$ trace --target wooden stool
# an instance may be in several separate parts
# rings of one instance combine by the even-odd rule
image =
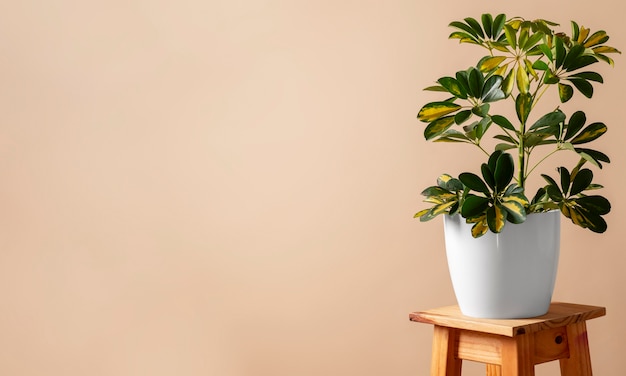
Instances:
[[[411,313],[409,317],[411,321],[434,324],[431,370],[430,376],[461,376],[462,360],[470,360],[487,364],[487,376],[535,376],[534,365],[559,359],[562,376],[591,376],[592,372],[587,335],[586,320],[606,315],[606,309],[601,307],[563,303],[552,303],[548,313],[537,318],[502,320],[472,318],[463,315],[457,306],[452,306]]]

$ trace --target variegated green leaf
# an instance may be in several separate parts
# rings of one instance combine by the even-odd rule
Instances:
[[[528,93],[530,84],[528,74],[522,65],[518,65],[516,74],[516,78],[517,86],[521,94],[522,93]]]
[[[445,101],[441,102],[433,102],[429,103],[420,109],[418,115],[418,119],[424,122],[431,122],[440,118],[443,116],[450,114],[460,109],[462,106],[452,102]]]
[[[524,59],[525,67],[526,70],[528,74],[530,74],[536,80],[540,79],[539,78],[532,65],[531,61],[528,59]]]
[[[436,120],[432,122],[428,125],[424,131],[424,136],[426,140],[430,140],[437,136],[441,135],[445,131],[454,123],[454,116],[446,116],[448,117],[443,117]]]
[[[559,97],[561,102],[564,103],[568,101],[572,98],[573,94],[573,88],[569,85],[561,83],[559,83],[558,86]]]
[[[480,64],[479,69],[484,72],[488,72],[498,67],[500,63],[501,63],[507,58],[504,56],[492,56],[494,57],[490,57],[485,60]]]
[[[505,226],[507,213],[505,210],[498,205],[495,205],[490,207],[487,211],[487,222],[490,230],[495,233],[500,233]]]
[[[517,43],[516,32],[510,25],[506,24],[505,23],[504,28],[506,38],[510,46],[514,49],[517,47]]]
[[[516,111],[518,118],[522,124],[525,124],[530,112],[532,103],[532,96],[529,94],[520,93],[516,99]]]
[[[521,223],[525,221],[526,217],[526,211],[524,205],[519,202],[511,200],[505,200],[501,204],[502,208],[506,210],[508,214],[507,218],[510,222],[515,223]]]
[[[578,43],[581,44],[585,41],[588,35],[589,35],[590,29],[581,26],[579,30],[579,34],[577,40]]]
[[[423,216],[429,212],[430,210],[430,208],[426,209],[419,211],[414,215],[414,218],[418,218]]]
[[[607,46],[599,46],[597,47],[592,48],[593,52],[597,54],[606,53],[620,53],[622,52],[613,47]]]
[[[463,87],[459,83],[455,78],[449,77],[441,77],[438,81],[445,89],[456,97],[463,99],[467,99],[467,94]]]
[[[486,216],[482,216],[481,219],[474,224],[471,230],[471,233],[474,238],[478,238],[486,234],[489,229],[489,228],[486,221]]]
[[[609,37],[605,31],[601,30],[594,32],[584,43],[584,47],[588,48],[597,45],[604,43],[609,40]]]
[[[514,87],[514,83],[515,83],[514,79],[515,75],[514,73],[515,69],[511,69],[504,80],[502,84],[502,90],[507,98],[510,94],[511,94]]]
[[[587,143],[596,139],[606,133],[607,129],[606,125],[602,123],[596,122],[598,123],[593,123],[588,126],[582,131],[573,139],[572,138],[571,143],[575,145],[578,144]]]
[[[459,31],[455,31],[457,32],[454,32],[449,35],[449,39],[459,39],[459,43],[467,43],[480,44],[480,40],[476,37],[468,33],[463,32]]]
[[[436,206],[432,208],[432,213],[433,215],[437,215],[441,214],[445,212],[452,206],[457,203],[454,201],[450,201],[452,202],[447,202],[442,204],[436,205]]]

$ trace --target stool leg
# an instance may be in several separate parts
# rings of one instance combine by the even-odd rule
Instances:
[[[564,376],[591,376],[592,372],[586,325],[585,321],[568,325],[567,328],[567,337],[570,355],[569,358],[560,359],[561,375]]]
[[[461,376],[461,371],[462,361],[455,356],[456,348],[456,341],[458,334],[458,330],[441,326],[435,325],[434,330],[432,354],[431,367],[431,376]]]
[[[510,338],[503,342],[502,353],[502,363],[500,371],[502,373],[494,375],[509,376],[535,376],[533,359],[534,353],[534,336],[527,334],[523,334]]]

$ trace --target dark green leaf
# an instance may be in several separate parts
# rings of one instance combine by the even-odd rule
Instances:
[[[575,151],[580,154],[580,153],[584,153],[588,155],[594,159],[594,160],[599,162],[599,161],[603,162],[610,163],[610,161],[609,157],[605,154],[601,152],[594,150],[583,148],[575,148]]]
[[[492,32],[493,20],[491,14],[482,14],[481,18],[484,31],[487,37],[490,38],[492,37]]]
[[[546,187],[546,191],[550,198],[554,201],[558,202],[562,200],[563,200],[563,196],[560,190],[557,186],[553,185],[549,185]]]
[[[467,120],[472,114],[472,111],[470,110],[462,110],[456,114],[454,119],[455,123],[460,125],[461,124]]]
[[[563,68],[567,68],[577,59],[581,56],[585,49],[585,47],[581,45],[577,44],[573,46],[572,47],[567,54],[563,62]]]
[[[488,161],[488,165],[491,170],[491,171],[495,171],[497,163],[497,161],[499,158],[503,153],[502,151],[495,151],[489,156]]]
[[[481,166],[481,172],[484,180],[489,186],[492,190],[495,190],[495,181],[493,173],[489,167],[485,162]]]
[[[567,71],[573,71],[579,69],[597,62],[598,61],[596,57],[588,55],[584,55],[579,57],[572,62],[571,62],[569,67],[568,67]]]
[[[563,63],[566,56],[566,50],[563,44],[561,37],[555,37],[554,39],[556,54],[556,60],[555,64],[557,69],[561,68]]]
[[[611,208],[610,202],[602,196],[596,195],[586,196],[576,199],[577,203],[587,210],[592,211],[600,215],[604,215],[609,213]]]
[[[552,52],[549,46],[545,44],[542,44],[538,46],[542,53],[551,61],[553,61],[554,60]]]
[[[587,188],[591,183],[593,179],[593,172],[588,169],[581,169],[576,175],[572,183],[570,195],[573,196],[587,189]]]
[[[476,115],[482,117],[484,117],[488,115],[489,110],[490,106],[488,103],[481,104],[483,105],[473,107],[471,111]]]
[[[553,186],[558,189],[558,185],[554,179],[548,175],[542,174],[540,175],[547,181],[549,185]]]
[[[586,114],[582,111],[578,111],[571,115],[569,122],[567,126],[567,130],[565,135],[564,140],[568,140],[574,136],[584,125],[586,121]]]
[[[475,128],[476,132],[476,137],[478,140],[482,139],[483,135],[485,134],[492,122],[490,118],[489,117],[485,117],[479,121]]]
[[[475,196],[470,194],[465,199],[461,207],[461,215],[465,218],[470,218],[478,215],[484,212],[488,208],[489,204],[489,199],[484,197]]]
[[[586,72],[582,72],[574,74],[568,77],[579,78],[596,82],[603,83],[603,79],[601,75],[595,72],[588,71]]]
[[[482,38],[484,38],[484,34],[482,29],[480,25],[474,18],[468,17],[464,19],[467,24],[475,31],[476,35],[478,35]]]
[[[496,184],[496,191],[499,192],[503,191],[508,185],[512,179],[514,172],[514,164],[513,159],[510,154],[504,153],[496,160],[496,167],[494,171],[494,176]]]
[[[570,174],[566,167],[560,167],[556,169],[559,171],[560,175],[561,186],[562,192],[565,196],[568,193],[570,184]]]
[[[470,89],[469,92],[473,98],[481,98],[484,79],[482,73],[478,70],[472,68],[469,73],[469,85]]]
[[[495,115],[491,116],[492,121],[501,127],[512,131],[516,131],[515,130],[514,126],[510,123],[510,121],[503,116],[499,115]]]
[[[504,14],[498,14],[493,21],[492,26],[492,36],[495,40],[499,36],[501,32],[506,21],[506,15]]]
[[[588,98],[591,98],[593,95],[593,86],[587,80],[578,78],[568,78],[569,81],[584,95]]]
[[[543,116],[534,123],[529,129],[535,129],[547,127],[557,125],[565,120],[565,115],[561,110],[557,110],[547,114]]]
[[[484,103],[492,102],[506,98],[505,97],[505,93],[501,90],[500,86],[502,82],[503,78],[500,76],[495,75],[488,78],[484,84],[482,92],[481,97]]]
[[[466,186],[475,191],[483,193],[487,196],[490,196],[490,192],[487,186],[480,177],[472,173],[466,172],[459,175],[459,180]]]
[[[540,70],[545,71],[549,69],[549,66],[544,61],[540,60],[536,60],[533,64],[532,67],[537,70]]]
[[[476,38],[478,39],[479,36],[473,28],[469,26],[468,25],[458,21],[454,21],[449,24],[450,27],[454,27],[458,29],[462,30],[470,34]]]

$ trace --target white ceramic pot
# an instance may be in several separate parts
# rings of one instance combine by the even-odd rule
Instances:
[[[472,238],[470,230],[472,225],[465,223],[465,219],[458,215],[444,215],[444,227],[446,250],[450,274],[457,301],[463,314],[474,317],[499,319],[526,318],[543,315],[548,311],[555,283],[558,263],[560,243],[560,211],[529,214],[525,222],[521,224],[508,223],[500,234],[490,232],[479,238]]]

